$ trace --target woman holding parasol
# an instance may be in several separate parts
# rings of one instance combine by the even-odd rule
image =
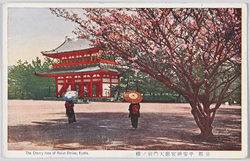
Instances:
[[[67,92],[63,94],[63,99],[66,100],[65,104],[66,112],[66,116],[67,114],[69,124],[76,122],[76,120],[74,110],[74,104],[73,99],[74,99],[78,96],[78,92],[76,91],[67,91]]]
[[[138,117],[140,117],[140,105],[139,103],[141,102],[142,98],[141,94],[137,92],[133,91],[128,91],[130,92],[125,93],[124,97],[126,101],[131,103],[129,107],[129,112],[130,110],[129,116],[131,119],[131,121],[133,129],[136,129],[138,125]]]

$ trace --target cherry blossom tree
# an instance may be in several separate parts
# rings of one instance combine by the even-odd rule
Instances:
[[[232,87],[231,85],[235,80],[241,76],[241,9],[231,8],[128,8],[100,8],[68,9],[55,8],[51,10],[53,14],[71,21],[77,24],[76,28],[73,32],[77,35],[83,37],[92,41],[94,46],[98,46],[102,49],[111,51],[116,57],[121,57],[125,60],[127,64],[131,64],[136,73],[140,71],[144,72],[164,84],[169,88],[177,92],[187,99],[191,106],[191,112],[197,125],[201,131],[200,137],[213,137],[212,126],[217,111],[225,98],[229,97],[233,92],[242,86]]]

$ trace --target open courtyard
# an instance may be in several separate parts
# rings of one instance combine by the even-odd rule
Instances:
[[[135,130],[132,129],[130,118],[128,117],[129,111],[128,112],[129,103],[97,102],[92,102],[88,104],[75,104],[74,108],[77,122],[73,124],[69,124],[65,113],[64,101],[44,101],[22,100],[8,100],[8,150],[241,150],[241,106],[237,105],[222,105],[218,111],[213,126],[213,131],[215,138],[211,140],[200,140],[197,136],[200,132],[193,118],[189,104],[153,103],[141,103],[141,115],[139,119],[138,128]]]

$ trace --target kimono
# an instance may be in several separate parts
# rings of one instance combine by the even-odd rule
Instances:
[[[129,107],[129,112],[130,110],[129,116],[131,119],[132,126],[133,128],[137,128],[138,124],[138,117],[140,117],[140,110],[139,112],[140,108],[140,104],[139,103],[135,104],[133,104],[131,103]]]
[[[67,114],[69,124],[74,123],[72,122],[76,122],[74,110],[73,106],[74,108],[74,102],[72,101],[66,101],[65,104],[66,112],[66,116]]]

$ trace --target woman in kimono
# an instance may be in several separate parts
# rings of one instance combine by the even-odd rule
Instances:
[[[131,121],[133,129],[136,129],[138,125],[138,117],[140,117],[140,110],[139,112],[140,108],[140,104],[138,103],[135,104],[131,103],[129,107],[129,112],[130,110],[129,116],[131,119]]]
[[[69,124],[76,122],[74,110],[73,106],[74,108],[74,103],[72,99],[71,101],[67,101],[65,102],[66,114],[67,115]]]

